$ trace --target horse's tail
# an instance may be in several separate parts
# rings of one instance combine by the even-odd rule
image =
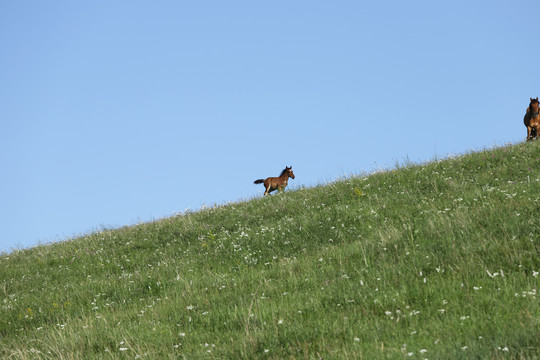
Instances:
[[[264,179],[257,179],[259,180],[255,180],[254,183],[255,184],[259,184],[264,183]]]

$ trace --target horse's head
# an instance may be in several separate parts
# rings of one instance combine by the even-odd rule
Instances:
[[[530,98],[530,100],[529,111],[535,114],[538,114],[539,112],[539,103],[538,96],[536,99]]]
[[[292,170],[292,166],[288,167],[286,166],[287,167],[283,170],[282,174],[284,173],[288,173],[286,174],[293,179],[295,178],[295,176]]]

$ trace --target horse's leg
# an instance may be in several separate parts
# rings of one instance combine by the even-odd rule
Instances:
[[[532,139],[531,134],[531,127],[529,126],[527,126],[527,136],[526,140],[528,141]]]

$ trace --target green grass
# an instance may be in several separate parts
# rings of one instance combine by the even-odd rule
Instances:
[[[98,232],[77,239],[5,254],[0,258],[0,358],[129,359],[139,358],[294,359],[427,359],[534,359],[540,357],[540,307],[538,297],[540,262],[540,141],[500,147],[421,165],[411,164],[368,176],[352,177],[323,186],[290,190],[278,195],[206,209],[145,224]]]

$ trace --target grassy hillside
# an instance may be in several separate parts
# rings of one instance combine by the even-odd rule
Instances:
[[[84,358],[95,359],[120,358],[315,359],[427,358],[431,359],[490,358],[540,358],[540,304],[538,297],[540,262],[540,140],[484,151],[422,165],[410,165],[387,172],[350,178],[320,187],[290,191],[278,195],[200,211],[140,225],[92,234],[72,241],[37,247],[0,257],[0,358]]]

